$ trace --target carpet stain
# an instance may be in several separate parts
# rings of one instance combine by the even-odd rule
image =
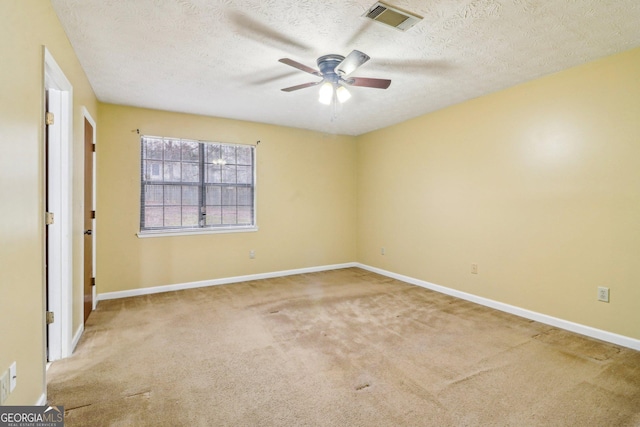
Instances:
[[[469,373],[465,376],[462,378],[457,379],[449,383],[450,387],[451,386],[466,382],[472,380],[476,379],[476,377],[478,377],[490,372],[494,371],[496,369],[490,368],[486,369],[482,369],[475,372]]]
[[[580,358],[584,358],[594,360],[600,362],[606,361],[620,353],[621,349],[614,345],[607,343],[580,336],[567,331],[556,329],[552,329],[545,332],[533,336],[532,338],[541,342],[558,348],[562,353],[571,355]]]
[[[146,399],[149,399],[151,395],[151,391],[143,391],[145,392],[141,392],[132,394],[125,396],[125,399],[135,398],[138,397],[142,397]]]
[[[371,386],[367,383],[361,385],[356,387],[355,389],[356,391],[360,391],[370,387]]]
[[[70,408],[65,408],[65,415],[67,415],[73,411],[79,409],[85,408],[90,406],[93,404],[91,403],[83,405],[81,405],[76,407]]]

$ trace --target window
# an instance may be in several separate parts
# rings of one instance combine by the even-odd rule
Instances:
[[[141,187],[140,226],[141,234],[151,234],[155,232],[186,232],[255,230],[255,146],[231,144],[149,136],[141,136]]]

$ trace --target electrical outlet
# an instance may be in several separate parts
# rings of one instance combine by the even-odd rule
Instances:
[[[609,302],[609,288],[605,287],[598,287],[598,300],[604,302]]]
[[[3,405],[6,400],[7,400],[10,393],[10,383],[9,372],[8,370],[3,372],[1,377],[0,378],[0,405]]]
[[[474,274],[478,274],[478,264],[474,263],[472,263],[471,266],[471,273]]]
[[[255,250],[250,250],[249,254],[249,258],[251,259],[255,259]]]

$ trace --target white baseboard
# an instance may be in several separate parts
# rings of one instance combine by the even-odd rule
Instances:
[[[84,324],[81,324],[78,329],[74,335],[71,345],[70,353],[69,356],[74,352],[77,345],[79,341],[82,336],[84,329]]]
[[[177,284],[120,291],[103,293],[98,294],[97,301],[130,297],[165,292],[220,285],[230,284],[247,281],[265,279],[300,274],[309,273],[332,270],[353,267],[357,266],[357,263],[347,263],[288,270],[233,277]]]
[[[640,351],[640,340],[598,329],[525,309],[464,292],[431,283],[421,280],[391,272],[359,263],[355,263],[356,267],[425,288],[505,312],[542,323],[614,344]]]

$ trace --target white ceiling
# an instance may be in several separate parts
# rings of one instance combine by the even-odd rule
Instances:
[[[51,0],[99,100],[104,102],[290,126],[340,134],[356,135],[378,129],[460,102],[640,45],[640,0],[391,0],[390,4],[424,16],[423,20],[405,33],[362,16],[376,0]],[[331,108],[318,103],[318,86],[288,93],[279,89],[320,79],[278,62],[284,56],[315,68],[317,57],[330,53],[346,55],[355,48],[366,53],[373,58],[351,75],[392,79],[389,90],[351,87],[352,99],[340,107],[332,120]]]

